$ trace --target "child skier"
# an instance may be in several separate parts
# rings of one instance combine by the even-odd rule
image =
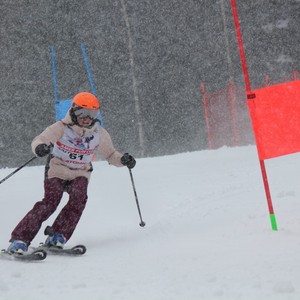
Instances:
[[[108,133],[104,128],[100,126],[100,122],[97,118],[100,108],[98,99],[92,94],[85,92],[81,92],[73,98],[72,105],[65,118],[55,123],[48,127],[32,141],[32,150],[39,158],[48,155],[48,159],[45,168],[44,191],[44,198],[35,204],[32,208],[19,223],[12,232],[8,252],[21,254],[27,251],[30,244],[40,229],[43,222],[49,218],[55,211],[61,200],[64,192],[69,193],[69,200],[58,215],[50,229],[55,234],[48,237],[45,242],[46,246],[55,246],[63,248],[65,244],[71,237],[80,219],[88,198],[87,193],[88,183],[93,169],[91,163],[93,154],[98,149],[108,163],[118,167],[126,165],[129,168],[133,168],[136,163],[135,159],[127,153],[123,155],[114,149],[111,139]]]

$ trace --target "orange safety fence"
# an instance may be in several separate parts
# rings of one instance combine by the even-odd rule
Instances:
[[[255,141],[249,111],[247,107],[247,102],[245,88],[241,86],[236,86],[230,81],[228,86],[221,90],[216,92],[206,92],[206,85],[202,82],[202,95],[205,117],[207,136],[207,141],[208,149],[215,149],[224,146],[241,146],[255,143]],[[256,88],[269,87],[280,82],[290,81],[299,79],[299,72],[295,71],[293,73],[280,80],[273,81],[266,75],[264,82]],[[267,92],[272,90],[270,88]]]

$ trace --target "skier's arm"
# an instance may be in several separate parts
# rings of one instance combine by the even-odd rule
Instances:
[[[37,154],[36,151],[37,146],[44,144],[48,146],[55,143],[63,134],[65,125],[60,121],[59,121],[48,127],[39,135],[33,139],[31,146],[32,150],[34,154]]]
[[[118,167],[120,167],[124,166],[121,162],[121,158],[123,155],[114,148],[111,138],[107,131],[103,128],[101,126],[101,133],[100,131],[101,138],[100,140],[99,151],[104,158],[104,159],[108,161],[108,163]]]

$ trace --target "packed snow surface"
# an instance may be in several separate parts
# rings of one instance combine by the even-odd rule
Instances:
[[[0,259],[0,300],[20,299],[27,300],[60,299],[69,300],[179,300],[220,299],[279,300],[300,299],[300,155],[296,154],[265,161],[273,203],[279,231],[272,229],[255,145],[236,148],[225,148],[152,158],[138,159],[133,175],[143,218],[146,223],[145,228],[139,227],[140,222],[128,169],[110,166],[104,161],[94,163],[94,171],[89,187],[89,200],[81,220],[68,245],[85,244],[88,252],[82,257],[65,257],[49,255],[45,261],[32,263]],[[6,249],[13,228],[34,204],[43,197],[43,167],[26,167],[1,184],[0,245]],[[43,229],[52,222],[67,200],[66,193],[57,212],[46,222],[32,244],[37,245],[44,240]],[[1,169],[0,174],[2,179],[14,169]]]

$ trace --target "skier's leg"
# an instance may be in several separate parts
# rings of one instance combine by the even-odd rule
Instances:
[[[69,200],[57,217],[55,221],[52,226],[55,233],[63,234],[67,241],[69,240],[73,233],[80,219],[88,198],[87,194],[88,180],[86,177],[78,177],[68,183],[66,190],[69,195]]]
[[[21,240],[25,242],[29,245],[38,232],[41,226],[43,221],[47,220],[53,213],[56,209],[59,204],[63,194],[66,182],[64,180],[57,178],[53,178],[44,180],[44,197],[42,201],[37,202],[34,206],[19,223],[13,231],[11,235],[11,241],[16,240]]]

